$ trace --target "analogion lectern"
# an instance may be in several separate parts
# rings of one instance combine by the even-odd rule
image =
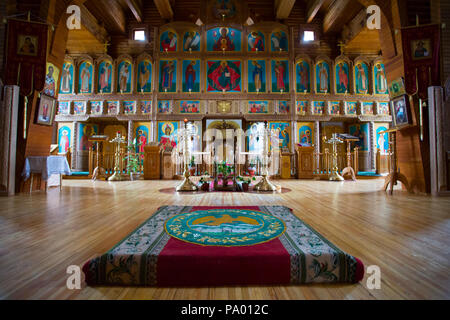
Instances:
[[[394,129],[389,129],[385,131],[379,132],[382,134],[389,133],[389,144],[392,151],[391,162],[391,171],[385,180],[384,188],[385,192],[390,184],[389,194],[392,195],[394,186],[397,185],[398,181],[402,182],[408,192],[411,192],[409,184],[407,179],[400,171],[398,167],[397,159],[397,155],[396,134],[399,129],[392,128]]]
[[[103,157],[104,156],[100,157],[100,147],[101,147],[103,151],[104,144],[103,143],[107,141],[109,137],[105,135],[94,135],[90,137],[89,137],[88,141],[97,143],[96,144],[96,166],[92,174],[92,180],[94,181],[98,179],[105,179],[106,181],[106,171],[103,166]]]

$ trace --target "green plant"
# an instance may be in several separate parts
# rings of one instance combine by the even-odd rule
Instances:
[[[128,173],[132,173],[130,172],[136,173],[140,171],[140,168],[143,162],[144,153],[142,152],[136,152],[136,150],[143,144],[141,143],[136,143],[136,138],[131,144],[127,146],[127,154],[124,158],[127,164],[126,165],[126,169]]]
[[[240,176],[239,177],[238,175],[237,180],[243,183],[249,184],[252,182],[250,181],[255,181],[256,179],[255,177],[249,178],[244,177]]]
[[[191,167],[195,167],[195,157],[193,156],[192,155],[189,166]]]
[[[227,176],[229,176],[233,171],[234,170],[234,166],[231,165],[226,163],[227,162],[223,161],[217,164],[217,173],[220,174],[221,174],[226,177]]]

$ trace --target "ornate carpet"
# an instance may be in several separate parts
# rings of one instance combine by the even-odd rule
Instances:
[[[106,253],[87,262],[83,267],[87,285],[171,286],[265,285],[297,284],[310,283],[355,283],[360,281],[364,274],[364,266],[360,260],[342,251],[294,215],[289,208],[281,206],[211,207],[164,206],[158,209],[156,213]]]

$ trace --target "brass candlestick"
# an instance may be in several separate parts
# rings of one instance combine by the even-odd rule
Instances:
[[[270,191],[271,192],[276,191],[276,186],[271,183],[269,179],[268,164],[269,161],[268,156],[269,149],[268,146],[270,142],[270,137],[271,133],[267,123],[267,121],[265,121],[263,133],[263,172],[261,181],[259,183],[255,185],[254,190],[257,191],[262,192],[266,192]]]
[[[110,140],[111,143],[115,143],[115,160],[114,173],[110,178],[109,176],[108,181],[120,181],[124,180],[124,179],[121,172],[121,168],[120,164],[122,159],[121,154],[122,156],[121,148],[121,144],[123,144],[126,142],[124,138],[124,137],[121,136],[120,132],[117,132],[116,136],[114,139]]]
[[[343,143],[343,141],[338,138],[336,133],[332,134],[332,138],[325,142],[332,145],[332,157],[333,165],[331,174],[329,176],[329,180],[332,181],[344,181],[344,178],[340,175],[338,171],[337,156],[337,144],[339,143]]]
[[[193,191],[198,191],[198,187],[190,180],[190,174],[188,166],[189,157],[188,142],[191,136],[195,135],[195,133],[194,132],[190,133],[187,126],[187,119],[184,120],[185,123],[183,132],[182,136],[184,144],[183,150],[184,164],[184,179],[183,181],[180,185],[176,187],[176,191],[180,192]]]

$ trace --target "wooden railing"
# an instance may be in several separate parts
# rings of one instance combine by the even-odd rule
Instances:
[[[115,152],[102,152],[104,153],[99,153],[98,166],[104,168],[107,177],[111,176],[114,172],[115,162]],[[89,176],[92,176],[94,170],[97,166],[97,152],[91,148],[89,151]],[[127,161],[125,159],[126,153],[123,148],[121,157],[121,161],[119,165],[120,171],[124,174],[128,174],[126,169],[127,165]],[[140,166],[138,172],[143,174],[144,170],[143,161],[142,161]]]
[[[245,175],[249,170],[251,164],[253,164],[253,168],[255,169],[254,175],[258,176],[262,175],[263,171],[263,167],[260,161],[255,160],[257,156],[249,154],[240,154],[239,159],[241,164],[236,165],[237,175]],[[198,153],[194,155],[196,165],[191,168],[195,168],[195,174],[193,175],[199,176],[203,175],[206,170],[210,175],[213,174],[213,170],[214,164],[211,160],[212,158],[211,154],[207,153]],[[178,153],[174,151],[172,155],[172,159],[175,163],[175,175],[182,176],[184,172],[184,159],[182,153]],[[269,175],[271,176],[278,177],[281,172],[281,155],[274,160],[278,162],[278,165],[269,167]],[[295,158],[295,154],[291,154],[291,164],[295,164],[297,160]],[[271,154],[269,154],[269,161],[270,165],[272,160]]]
[[[327,147],[322,154],[322,152],[318,152],[320,153],[315,152],[313,158],[313,175],[318,178],[322,179],[326,179],[332,171],[333,165],[333,160],[332,151],[331,153]],[[349,154],[345,152],[338,153],[337,160],[338,172],[340,172],[349,165],[352,167],[355,172],[356,176],[358,172],[359,155],[358,148],[355,148],[354,151]]]

